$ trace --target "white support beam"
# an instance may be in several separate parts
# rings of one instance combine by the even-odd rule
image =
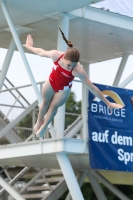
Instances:
[[[19,192],[21,193],[19,194],[23,194],[22,195],[26,193],[27,193],[27,189],[30,185],[31,188],[31,186],[35,186],[35,181],[36,179],[40,179],[42,176],[40,172],[38,172],[34,177],[21,188]],[[46,169],[42,169],[43,172],[48,171],[47,167]],[[37,171],[38,171],[38,170],[37,169]]]
[[[99,183],[96,178],[92,175],[90,171],[88,171],[88,177],[91,185],[95,193],[98,200],[107,200],[107,199]]]
[[[118,197],[122,200],[132,200],[130,199],[123,193],[113,185],[99,173],[93,170],[90,170],[90,171],[94,176],[94,177],[100,181],[102,183],[111,191]]]
[[[35,118],[36,113],[35,109],[33,109],[32,114],[32,139],[34,142],[35,138],[35,131],[34,130],[35,120],[36,116]]]
[[[57,137],[62,137],[64,135],[65,119],[65,104],[60,107],[59,108],[57,113],[54,119],[54,125],[56,133],[56,137],[59,138]],[[60,16],[59,14],[58,25],[62,30],[64,33],[66,37],[67,38],[68,38],[69,22],[69,15],[67,14],[61,14]],[[63,39],[61,34],[59,30],[58,29],[58,34],[57,49],[61,51],[65,52],[67,48],[67,46],[64,40]],[[60,122],[62,123],[59,123]]]
[[[14,51],[16,47],[14,40],[12,39],[9,46],[5,59],[3,64],[2,69],[0,73],[0,91],[2,88],[3,84],[6,77],[7,72],[11,61],[11,59],[13,55]]]
[[[1,138],[12,129],[15,125],[29,113],[38,105],[38,101],[36,100],[34,103],[27,108],[26,109],[25,111],[20,114],[17,118],[5,127],[0,133],[0,138]]]
[[[70,162],[66,154],[67,153],[57,153],[56,156],[62,171],[68,187],[71,194],[73,200],[84,200],[83,196],[82,194],[78,183],[73,170]]]
[[[83,83],[82,86],[82,118],[83,124],[82,135],[82,139],[87,139],[88,137],[88,89]],[[89,63],[84,63],[83,66],[84,69],[88,77],[89,77]]]
[[[11,179],[10,175],[6,169],[4,169],[4,172],[9,180],[11,181]]]
[[[8,184],[11,186],[13,186],[25,173],[31,168],[28,167],[26,167],[23,169],[12,179],[10,181]],[[0,190],[0,196],[2,196],[5,192],[6,190],[4,188]]]
[[[125,87],[133,80],[133,73],[129,75],[118,87],[124,88]]]
[[[129,55],[128,53],[125,53],[123,56],[118,70],[114,81],[113,86],[118,86],[119,83],[123,72],[127,62]]]
[[[52,139],[42,140],[40,144],[39,140],[27,142],[23,142],[18,144],[2,145],[0,145],[0,161],[2,164],[1,160],[6,160],[7,164],[8,162],[8,158],[10,163],[11,160],[9,159],[13,159],[14,164],[15,162],[19,163],[19,162],[21,159],[21,158],[27,157],[27,161],[29,164],[30,160],[28,162],[28,156],[30,159],[30,156],[38,156],[44,154],[44,156],[47,154],[51,154],[55,155],[57,153],[67,152],[69,154],[78,154],[79,156],[84,154],[85,157],[88,156],[87,149],[88,145],[87,141],[78,139],[73,139],[64,138],[56,140]],[[22,159],[22,163],[24,160]],[[88,160],[87,163],[88,164],[89,164]]]
[[[21,195],[8,184],[1,176],[0,178],[0,185],[13,197],[15,198],[13,199],[20,200],[25,200]]]
[[[71,129],[65,137],[66,138],[71,138],[75,135],[82,129],[83,125],[83,121],[81,119],[78,124],[73,128],[72,127],[72,131]]]
[[[82,8],[69,12],[69,14],[79,17],[82,17],[86,19],[102,23],[113,26],[117,27],[122,28],[133,31],[133,19],[129,17],[124,16],[113,13],[103,10],[97,9],[98,8],[89,7],[85,7],[87,8],[83,10],[83,8]]]
[[[34,78],[28,62],[23,49],[22,45],[20,41],[17,33],[15,29],[14,25],[12,21],[9,13],[4,1],[2,0],[0,0],[1,6],[6,19],[9,26],[10,30],[12,34],[17,47],[20,53],[22,59],[26,68],[28,75],[33,86],[33,88],[38,99],[39,103],[41,103],[42,99],[41,95],[39,91]]]
[[[77,180],[80,187],[81,187],[87,174],[87,171],[80,171],[77,176]],[[70,192],[69,192],[65,200],[72,200],[72,198]]]

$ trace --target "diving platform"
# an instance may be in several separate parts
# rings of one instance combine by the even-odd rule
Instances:
[[[61,139],[46,139],[39,141],[40,140],[25,142],[14,144],[4,145],[0,146],[0,164],[4,166],[6,165],[11,166],[15,165],[16,166],[27,166],[37,168],[50,168],[59,169],[60,167],[56,157],[56,154],[60,153],[65,154],[67,154],[74,169],[82,169],[80,170],[88,169],[89,163],[88,153],[87,146],[87,140],[83,140],[70,138],[70,139],[63,138]]]
[[[40,141],[39,140],[26,142],[17,143],[13,144],[3,145],[0,146],[0,165],[4,167],[5,166],[17,166],[24,167],[26,166],[36,168],[46,168],[50,169],[52,166],[52,169],[60,169],[60,166],[56,156],[56,154],[67,154],[71,164],[74,171],[83,171],[90,170],[89,156],[88,147],[88,140],[77,139],[71,138],[62,138],[58,139],[44,139]],[[97,171],[110,182],[113,184],[122,184],[129,185],[133,184],[133,173],[129,172],[114,171],[104,170],[95,170],[93,171]]]

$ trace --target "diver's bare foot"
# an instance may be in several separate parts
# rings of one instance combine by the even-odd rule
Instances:
[[[40,122],[42,123],[36,123],[34,126],[34,130],[37,134],[37,132],[43,124],[44,123],[44,119]]]
[[[46,128],[42,123],[42,126],[40,128],[36,133],[36,137],[41,138],[39,137],[43,137],[46,130],[47,130],[47,126]]]

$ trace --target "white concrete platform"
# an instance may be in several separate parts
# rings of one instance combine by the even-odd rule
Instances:
[[[87,169],[89,165],[89,158],[87,146],[87,140],[71,139],[66,139],[65,138],[56,140],[52,139],[43,140],[40,142],[39,140],[35,141],[19,143],[15,144],[8,145],[4,145],[0,146],[0,165],[3,166],[7,165],[12,166],[12,165],[17,166],[25,166],[45,168],[60,168],[58,162],[56,158],[56,153],[62,152],[68,154],[68,156],[74,169]]]
[[[89,169],[89,160],[88,145],[88,141],[79,139],[59,138],[61,139],[47,139],[43,140],[40,142],[39,140],[35,141],[19,143],[15,144],[5,145],[0,146],[0,165],[3,166],[26,166],[38,168],[45,168],[60,169],[60,167],[56,157],[56,153],[62,152],[62,153],[66,152],[73,168],[75,170],[85,170]],[[115,184],[123,184],[132,185],[133,183],[133,173],[127,172],[110,171],[106,171],[98,170],[102,175],[112,183]]]

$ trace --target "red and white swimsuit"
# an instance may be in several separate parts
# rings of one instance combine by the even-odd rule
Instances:
[[[74,78],[74,76],[72,74],[72,70],[70,71],[68,71],[62,68],[58,63],[58,62],[62,57],[64,54],[60,56],[57,61],[54,62],[54,65],[51,73],[49,77],[49,80],[52,87],[55,92],[59,92],[65,90],[66,90],[72,87],[72,82]]]

